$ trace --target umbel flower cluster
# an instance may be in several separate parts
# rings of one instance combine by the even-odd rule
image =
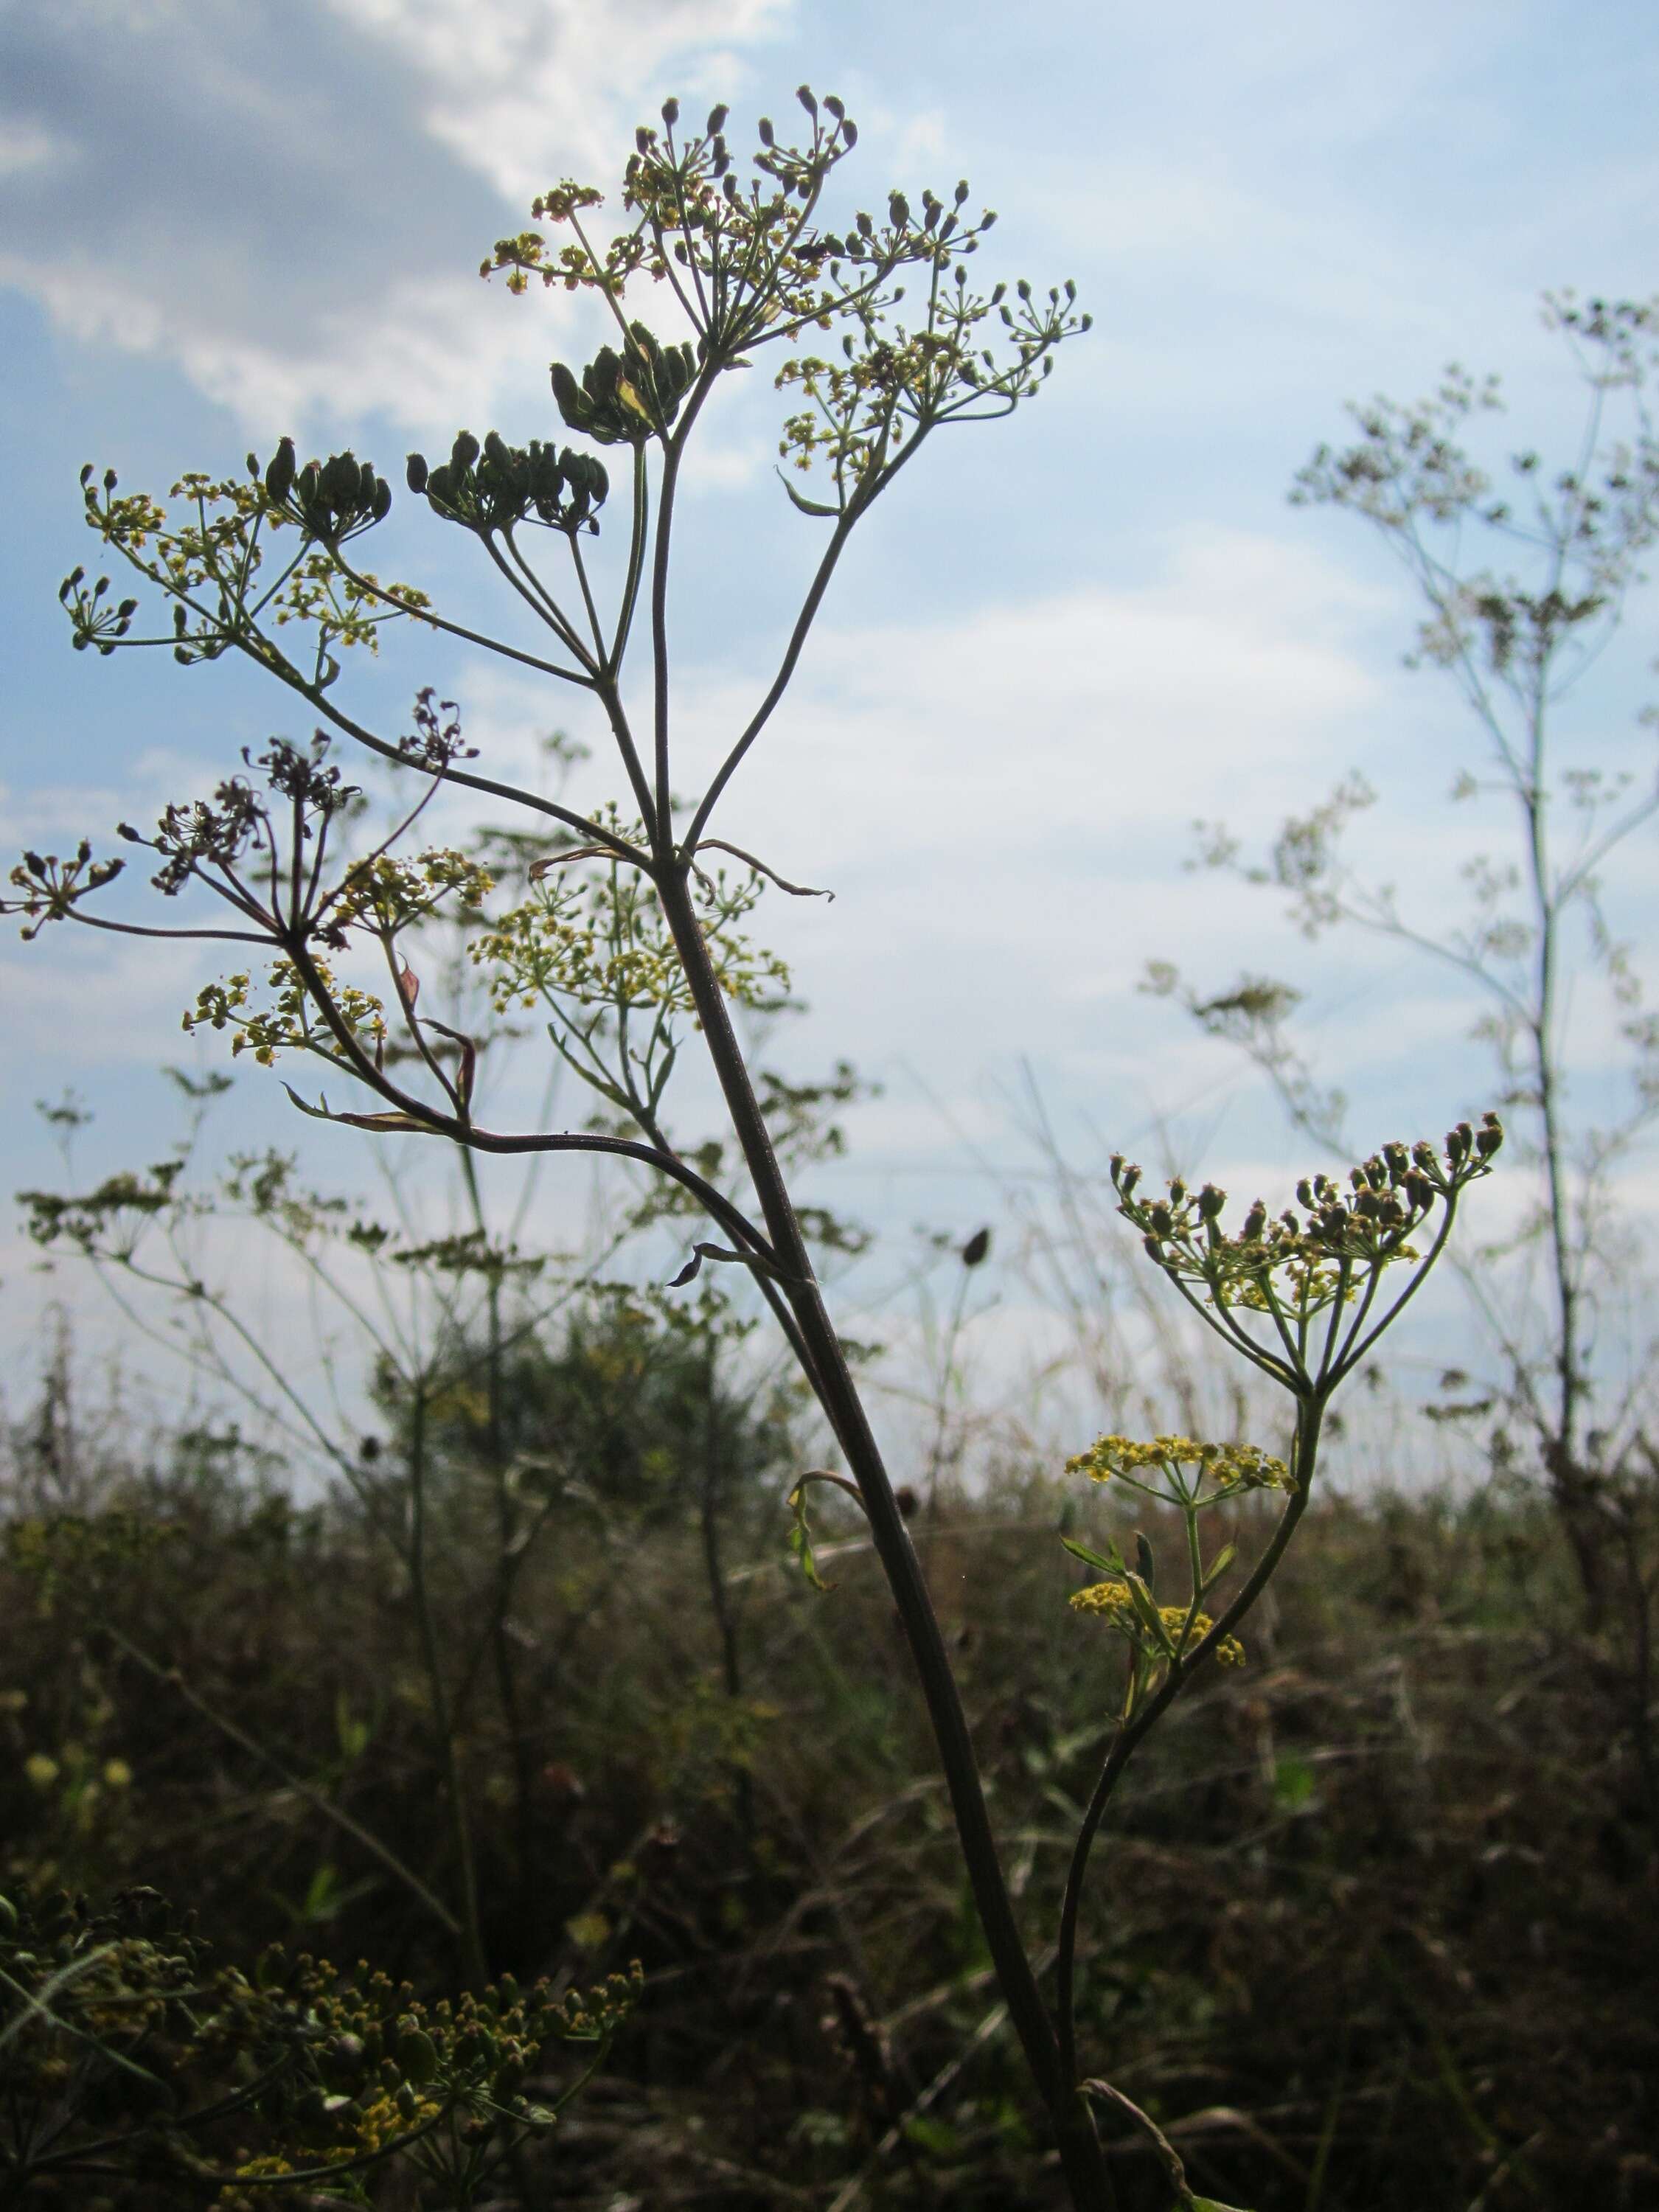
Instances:
[[[1203,1557],[1199,1522],[1206,1510],[1255,1491],[1289,1491],[1291,1480],[1283,1462],[1247,1443],[1214,1443],[1170,1434],[1139,1442],[1113,1432],[1066,1461],[1066,1471],[1173,1506],[1182,1517],[1191,1594],[1184,1605],[1159,1605],[1155,1595],[1156,1565],[1152,1545],[1138,1534],[1136,1565],[1130,1567],[1115,1540],[1100,1551],[1067,1538],[1065,1548],[1104,1578],[1073,1592],[1069,1602],[1077,1612],[1098,1616],[1130,1648],[1130,1709],[1176,1664],[1191,1659],[1216,1628],[1202,1601],[1231,1568],[1237,1548],[1230,1543],[1207,1564]],[[1224,1633],[1213,1640],[1214,1656],[1224,1665],[1244,1664],[1245,1650],[1236,1637]]]
[[[1178,1605],[1158,1602],[1153,1546],[1137,1531],[1133,1567],[1113,1539],[1102,1551],[1067,1538],[1065,1547],[1102,1578],[1071,1595],[1074,1609],[1103,1619],[1128,1648],[1129,1670],[1122,1717],[1125,1729],[1203,1656],[1239,1665],[1246,1655],[1231,1631],[1259,1595],[1306,1503],[1324,1407],[1332,1393],[1407,1303],[1446,1243],[1462,1188],[1488,1173],[1504,1139],[1498,1116],[1487,1113],[1478,1128],[1459,1122],[1443,1145],[1389,1143],[1350,1173],[1346,1188],[1321,1172],[1297,1183],[1297,1205],[1272,1218],[1258,1199],[1231,1232],[1224,1225],[1227,1194],[1208,1182],[1194,1193],[1177,1176],[1160,1197],[1140,1194],[1141,1170],[1114,1154],[1110,1169],[1121,1212],[1141,1234],[1145,1251],[1212,1328],[1290,1392],[1297,1407],[1290,1464],[1248,1443],[1210,1443],[1172,1434],[1140,1441],[1109,1433],[1067,1461],[1067,1471],[1174,1508],[1182,1519],[1188,1598]],[[1212,1506],[1255,1492],[1282,1492],[1286,1499],[1278,1528],[1255,1569],[1218,1620],[1204,1602],[1235,1563],[1235,1544],[1206,1559],[1200,1521]],[[1389,1270],[1403,1266],[1410,1274],[1397,1295],[1379,1295]]]
[[[1263,1200],[1255,1200],[1235,1231],[1223,1225],[1228,1194],[1207,1182],[1195,1194],[1177,1176],[1161,1197],[1141,1194],[1142,1170],[1114,1154],[1109,1166],[1121,1214],[1141,1232],[1145,1252],[1211,1325],[1239,1351],[1299,1396],[1328,1395],[1412,1297],[1444,1244],[1462,1190],[1488,1173],[1504,1139],[1498,1117],[1489,1111],[1477,1127],[1460,1121],[1438,1151],[1431,1142],[1390,1142],[1350,1171],[1346,1188],[1322,1173],[1300,1180],[1295,1206],[1271,1217]],[[1404,1266],[1411,1279],[1392,1299],[1380,1295],[1386,1273]]]
[[[465,2202],[517,2141],[546,2133],[599,2063],[636,2002],[643,1981],[638,1964],[591,1990],[556,1997],[545,1982],[524,1990],[509,1975],[479,1992],[427,2006],[410,1986],[362,1966],[349,1974],[305,1954],[291,1960],[273,1946],[249,1973],[214,1962],[207,1947],[152,1889],[126,1890],[105,1907],[19,1887],[0,1899],[0,2144],[13,2177],[73,2191],[76,2175],[130,2172],[175,2179],[179,2201],[244,2212],[310,2183],[358,2201],[356,2175],[402,2157],[436,2182],[446,2203]],[[580,2053],[577,2077],[556,2090],[542,2074],[556,2045]]]

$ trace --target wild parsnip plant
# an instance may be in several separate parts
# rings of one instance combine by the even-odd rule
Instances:
[[[1089,327],[1071,286],[979,285],[972,273],[995,217],[969,213],[969,185],[830,222],[824,201],[858,135],[841,101],[800,88],[805,131],[791,143],[763,118],[746,166],[732,151],[724,106],[687,131],[673,100],[638,137],[623,180],[623,228],[605,238],[598,191],[565,179],[535,204],[541,228],[497,241],[483,273],[596,296],[614,320],[614,337],[580,372],[554,364],[552,397],[575,446],[460,432],[441,465],[410,455],[405,482],[437,520],[468,534],[538,639],[533,649],[452,621],[416,586],[380,580],[358,549],[392,506],[390,482],[349,452],[302,464],[290,439],[241,478],[186,476],[166,505],[86,471],[87,521],[112,556],[172,606],[171,627],[137,631],[139,601],[78,570],[63,587],[77,647],[168,647],[185,668],[240,653],[270,676],[321,725],[306,745],[276,738],[203,801],[169,807],[152,834],[119,832],[154,857],[161,895],[198,897],[204,919],[175,928],[107,917],[95,908],[120,859],[26,855],[12,878],[28,935],[51,921],[234,946],[230,972],[204,985],[185,1024],[219,1031],[261,1064],[311,1060],[369,1096],[365,1111],[289,1091],[306,1114],[394,1137],[438,1137],[471,1153],[607,1155],[650,1170],[707,1218],[678,1283],[711,1261],[746,1269],[779,1324],[842,1457],[896,1608],[932,1723],[984,1940],[1079,2209],[1113,2202],[1095,2106],[1150,2124],[1079,2061],[1072,2023],[1078,1906],[1091,1841],[1133,1747],[1210,1657],[1237,1657],[1237,1631],[1281,1557],[1310,1495],[1325,1407],[1443,1249],[1462,1189],[1487,1170],[1498,1130],[1455,1130],[1443,1153],[1390,1146],[1341,1194],[1322,1182],[1275,1221],[1258,1206],[1228,1235],[1218,1191],[1146,1201],[1125,1168],[1121,1206],[1168,1277],[1234,1350],[1289,1391],[1296,1421],[1283,1466],[1248,1445],[1102,1443],[1088,1471],[1166,1496],[1184,1525],[1185,1593],[1157,1587],[1154,1547],[1094,1553],[1087,1610],[1123,1644],[1127,1683],[1074,1860],[1059,1942],[1055,2002],[1046,1996],[1002,1869],[950,1654],[779,1152],[788,1103],[763,1097],[734,1026],[733,1009],[775,1006],[787,980],[749,932],[763,891],[805,896],[770,863],[714,834],[719,807],[781,701],[854,529],[938,433],[1012,416],[1037,395],[1060,349]],[[688,447],[727,374],[775,359],[785,491],[824,543],[772,678],[696,798],[676,795],[670,631],[679,487]],[[409,735],[374,729],[349,702],[349,662],[396,629],[441,633],[592,701],[613,741],[619,790],[590,813],[476,766],[454,708],[422,691]],[[423,1012],[413,954],[446,901],[478,912],[472,951],[499,1004],[541,1013],[550,1042],[600,1098],[597,1127],[497,1128],[480,1118],[476,1041]],[[502,905],[465,854],[414,843],[418,818],[438,792],[481,792],[545,841],[525,895]],[[662,1103],[688,1031],[702,1032],[749,1188],[737,1197],[668,1137]],[[1227,1601],[1213,1595],[1232,1562],[1203,1552],[1202,1518],[1212,1499],[1247,1487],[1283,1487],[1279,1528]],[[341,741],[388,763],[410,796],[396,826],[366,854],[349,852]],[[647,656],[649,710],[637,724],[624,699],[623,671],[637,639]],[[621,480],[619,546],[600,561],[614,467]],[[630,312],[647,281],[666,335]]]

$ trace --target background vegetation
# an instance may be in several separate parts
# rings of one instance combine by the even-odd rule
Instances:
[[[512,1454],[546,1514],[506,1612],[510,1669],[447,1677],[489,1970],[580,1984],[640,1957],[645,1998],[583,2104],[535,2157],[536,2201],[584,2206],[1042,2206],[1059,2202],[1003,2025],[887,1599],[864,1540],[821,1544],[826,1597],[787,1570],[780,1489],[795,1465],[786,1410],[714,1340],[596,1297],[517,1346]],[[1316,1504],[1237,1672],[1213,1674],[1158,1738],[1114,1817],[1085,1913],[1084,2019],[1099,2050],[1133,2049],[1123,2084],[1165,2128],[1199,2190],[1224,2186],[1263,2210],[1659,2202],[1655,2108],[1655,1823],[1619,1714],[1624,1654],[1584,1635],[1571,1550],[1545,1500],[1499,1470],[1477,1486]],[[455,1981],[454,1942],[429,1902],[457,1893],[444,1765],[405,1579],[389,1575],[359,1491],[295,1500],[271,1461],[228,1426],[137,1437],[119,1401],[87,1405],[64,1362],[4,1439],[10,1562],[4,1577],[4,1881],[100,1894],[145,1883],[192,1905],[218,1953],[246,1960],[273,1940],[441,1989]],[[1083,1503],[1043,1466],[969,1452],[915,1523],[951,1638],[1024,1911],[1050,1924],[1111,1688],[1105,1655],[1064,1605],[1077,1577],[1056,1539]],[[434,1406],[429,1592],[442,1649],[465,1668],[499,1563],[488,1407],[459,1389]],[[1118,2135],[1114,2163],[1126,2212],[1164,2207],[1168,2187],[1143,2148]],[[105,2185],[119,2205],[179,2202],[176,2182]],[[709,1452],[717,1458],[720,1605],[710,1601]],[[407,1443],[392,1402],[377,1443],[386,1455]],[[89,2202],[84,2177],[40,2201]]]

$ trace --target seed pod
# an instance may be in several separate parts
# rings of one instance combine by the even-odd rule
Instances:
[[[279,504],[286,501],[294,483],[296,465],[295,448],[292,438],[284,436],[281,441],[276,453],[267,465],[264,477],[265,487],[272,500]]]
[[[769,149],[775,145],[775,135],[773,126],[769,118],[763,117],[757,120],[757,133],[762,145]]]
[[[457,433],[452,449],[452,466],[459,472],[471,470],[478,458],[480,448],[478,441],[469,431],[464,429]]]
[[[678,122],[680,110],[678,99],[672,96],[664,101],[660,112],[665,125],[671,128]]]
[[[423,455],[412,452],[407,456],[406,479],[410,491],[417,495],[424,494],[428,489],[428,465]]]
[[[711,110],[706,125],[707,135],[712,138],[717,137],[724,131],[730,110],[725,104],[720,104]]]
[[[571,428],[580,428],[584,423],[580,392],[574,374],[564,363],[555,362],[550,368],[550,378],[555,398],[563,420]]]
[[[962,1249],[960,1255],[963,1265],[970,1269],[979,1267],[988,1257],[991,1242],[991,1230],[988,1227],[982,1227],[973,1234]]]
[[[342,453],[331,456],[320,474],[320,491],[328,506],[337,514],[344,515],[356,505],[361,479],[359,465],[354,454],[348,449]]]
[[[430,2038],[412,2021],[400,2031],[396,2045],[396,2057],[405,2080],[419,2086],[428,2084],[436,2074],[438,2063],[436,2050]]]
[[[798,88],[796,97],[809,116],[816,118],[817,112],[817,102],[809,86],[804,83]]]
[[[367,2049],[361,2038],[349,2033],[337,2035],[325,2046],[321,2055],[325,2074],[333,2083],[354,2085],[362,2077],[367,2067]]]
[[[375,522],[384,521],[391,509],[392,496],[390,483],[386,480],[377,480],[371,511]]]

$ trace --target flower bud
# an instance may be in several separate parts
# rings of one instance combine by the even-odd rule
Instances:
[[[428,465],[424,456],[418,453],[411,453],[407,456],[406,469],[406,479],[410,490],[417,495],[425,494],[428,478]]]
[[[664,101],[660,112],[664,124],[671,128],[678,122],[680,111],[678,100],[672,96]]]
[[[729,115],[729,107],[724,104],[720,104],[711,110],[706,125],[707,135],[714,138],[723,132]]]

